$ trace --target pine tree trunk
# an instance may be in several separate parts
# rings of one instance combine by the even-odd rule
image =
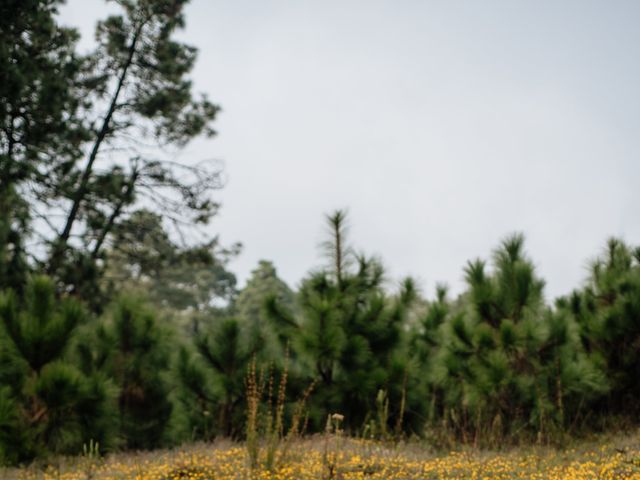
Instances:
[[[80,180],[80,183],[73,196],[73,202],[63,230],[56,242],[52,253],[47,271],[49,275],[55,274],[59,267],[66,248],[74,224],[76,220],[82,202],[87,192],[87,188],[93,169],[94,164],[101,146],[109,132],[111,121],[117,106],[117,102],[121,91],[124,85],[128,71],[133,62],[133,58],[136,51],[137,45],[144,23],[141,23],[134,35],[128,50],[128,56],[120,74],[116,88],[112,96],[110,104],[99,131],[97,135],[86,165]]]

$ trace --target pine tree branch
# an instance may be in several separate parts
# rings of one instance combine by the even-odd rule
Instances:
[[[88,184],[91,176],[94,164],[101,146],[109,132],[112,117],[116,109],[119,96],[126,80],[128,71],[133,62],[134,56],[137,50],[137,44],[146,21],[142,21],[136,30],[129,47],[127,59],[123,67],[115,90],[112,96],[111,102],[98,133],[81,178],[78,188],[75,193],[72,206],[68,215],[64,229],[57,239],[47,270],[48,275],[55,274],[60,265],[62,257],[67,247],[67,243],[74,223],[76,219],[82,202],[86,196]]]
[[[101,248],[107,236],[111,231],[117,219],[122,214],[122,209],[133,192],[138,175],[137,167],[134,167],[134,169],[124,191],[122,194],[118,203],[110,215],[108,220],[101,231],[90,257],[95,260],[98,256]]]

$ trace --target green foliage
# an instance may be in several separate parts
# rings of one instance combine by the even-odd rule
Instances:
[[[216,304],[229,303],[235,293],[236,277],[225,268],[229,259],[237,253],[239,246],[229,250],[220,247],[217,240],[189,247],[179,246],[172,240],[163,225],[161,216],[147,210],[140,210],[133,214],[114,229],[115,246],[108,251],[106,257],[108,265],[103,278],[103,290],[110,296],[115,296],[120,289],[142,292],[158,307],[168,314],[187,331],[196,332],[202,317],[206,317]]]
[[[26,441],[24,437],[24,432],[21,427],[20,411],[9,387],[3,386],[0,390],[0,465],[11,464],[15,464],[19,460],[23,458]]]
[[[180,397],[184,409],[188,414],[189,427],[193,435],[199,438],[210,439],[218,435],[237,437],[242,434],[244,406],[244,381],[249,363],[255,352],[246,331],[242,330],[238,321],[234,319],[221,319],[210,326],[207,330],[195,339],[195,353],[184,348],[180,351],[177,363],[178,375],[184,389]]]
[[[53,282],[46,277],[32,277],[21,294],[7,290],[0,299],[0,462],[15,463],[46,454],[77,453],[90,441],[99,442],[102,452],[118,448],[152,448],[191,439],[238,438],[257,429],[265,422],[268,461],[275,465],[275,450],[286,447],[289,438],[278,425],[290,424],[296,436],[304,429],[321,432],[328,417],[337,414],[347,431],[386,439],[405,434],[425,435],[444,446],[456,441],[493,446],[516,440],[552,441],[578,429],[591,428],[615,414],[637,419],[637,385],[640,301],[640,252],[615,239],[609,242],[604,255],[593,262],[592,272],[584,288],[558,300],[553,307],[545,304],[543,283],[525,252],[522,235],[507,237],[493,253],[491,261],[474,260],[465,267],[467,290],[452,300],[444,286],[437,286],[434,300],[422,300],[411,279],[405,280],[395,294],[388,293],[380,260],[355,253],[346,239],[346,218],[341,212],[329,217],[331,237],[324,247],[334,246],[327,267],[310,272],[295,295],[277,276],[272,263],[261,262],[244,289],[224,313],[208,305],[225,287],[217,272],[205,282],[188,278],[188,265],[195,275],[214,259],[204,250],[176,250],[161,227],[159,218],[148,212],[138,217],[152,226],[151,232],[139,232],[138,241],[123,247],[122,268],[139,277],[119,284],[130,291],[115,300],[95,321],[78,301],[56,296]],[[200,326],[188,333],[168,325],[166,312],[186,306],[199,313]],[[254,430],[246,427],[247,371],[254,373]],[[165,311],[165,319],[145,303],[141,287]],[[287,389],[276,387],[273,372],[281,368]],[[173,268],[184,269],[170,281],[162,276]]]
[[[516,433],[536,433],[538,440],[543,440],[552,433],[574,424],[584,413],[584,405],[608,390],[608,382],[598,364],[584,349],[578,333],[578,327],[571,315],[549,309],[544,303],[543,292],[544,282],[536,276],[534,266],[524,253],[523,236],[516,235],[507,238],[493,254],[492,271],[488,273],[485,262],[478,260],[469,263],[465,271],[469,291],[461,298],[458,306],[448,305],[441,294],[431,307],[417,336],[419,357],[428,368],[425,390],[431,393],[432,402],[429,417],[434,427],[442,420],[456,437],[466,441],[496,441]]]
[[[291,325],[292,320],[287,317],[285,311],[296,311],[295,293],[277,275],[274,265],[270,261],[261,260],[244,287],[235,298],[232,310],[242,326],[248,330],[253,349],[257,352],[265,351],[261,360],[265,362],[285,354],[281,347],[286,345],[288,329]],[[281,320],[281,323],[272,323],[273,318]],[[279,308],[281,314],[276,314]]]
[[[163,217],[183,224],[205,223],[217,212],[217,205],[210,197],[211,191],[220,187],[220,172],[205,165],[192,165],[163,161],[140,146],[140,141],[154,143],[161,147],[182,147],[199,134],[213,135],[211,124],[219,109],[204,97],[194,99],[191,82],[187,77],[195,62],[196,50],[175,40],[172,35],[184,25],[183,9],[187,2],[171,0],[150,1],[148,0],[119,2],[122,12],[99,22],[96,29],[97,50],[89,56],[92,68],[92,90],[86,98],[86,116],[83,120],[99,125],[88,142],[87,162],[81,167],[74,165],[75,180],[64,185],[66,194],[71,201],[66,213],[65,226],[54,241],[48,264],[48,272],[58,273],[66,280],[65,260],[73,259],[74,248],[69,241],[77,224],[83,224],[85,244],[78,252],[94,261],[101,257],[101,250],[116,225],[123,220],[141,197],[155,205]],[[105,146],[116,144],[132,153],[126,166],[100,155]],[[71,284],[78,288],[83,286],[76,281]]]
[[[640,393],[640,388],[637,381],[637,373],[640,368],[640,353],[637,348],[640,342],[640,257],[638,249],[633,249],[619,239],[610,239],[602,256],[593,261],[587,285],[582,291],[576,291],[569,298],[559,299],[559,307],[573,317],[578,324],[580,337],[588,352],[602,364],[608,378],[612,383],[610,392],[603,401],[603,407],[615,411],[631,411],[635,415],[639,414],[636,399]]]
[[[3,388],[0,397],[0,422],[5,426],[6,437],[2,435],[0,449],[5,461],[17,461],[48,453],[75,453],[89,437],[94,438],[107,445],[111,444],[110,420],[112,391],[108,380],[100,373],[84,374],[69,358],[69,349],[76,331],[86,316],[80,305],[72,300],[56,301],[52,282],[44,277],[35,277],[28,283],[23,303],[10,290],[0,297],[0,343],[3,353],[0,364],[0,378],[12,380],[8,388]]]
[[[169,335],[159,324],[155,313],[138,298],[121,296],[111,307],[105,317],[97,327],[86,331],[82,342],[77,345],[78,355],[83,369],[88,373],[100,373],[109,377],[117,388],[117,429],[120,444],[128,448],[144,449],[156,447],[166,442],[165,434],[172,412],[172,404],[169,397],[170,387],[168,376],[170,364]]]
[[[78,32],[56,24],[58,0],[11,1],[0,5],[0,211],[0,289],[11,287],[20,293],[32,268],[41,268],[56,280],[57,288],[83,298],[92,310],[99,311],[110,301],[101,283],[107,247],[124,239],[115,237],[136,223],[135,213],[144,205],[158,213],[163,229],[172,229],[171,238],[185,236],[183,230],[193,232],[195,225],[208,222],[219,209],[211,194],[222,186],[221,169],[215,162],[173,162],[167,157],[166,148],[180,149],[196,136],[213,136],[211,125],[220,109],[205,97],[194,95],[189,77],[196,58],[196,49],[175,40],[176,31],[184,26],[183,10],[187,2],[174,0],[117,2],[121,11],[97,23],[96,32],[97,49],[83,56],[77,52]],[[224,256],[213,239],[189,245],[178,264],[205,263],[217,269],[209,278],[199,278],[198,286],[225,278],[233,286],[234,277],[224,270]],[[165,276],[173,279],[174,286],[187,276],[173,263]],[[105,148],[125,153],[105,156]],[[27,254],[24,243],[38,245]]]
[[[0,218],[0,289],[12,288],[20,293],[24,287],[29,269],[24,246],[25,237],[24,233],[29,224],[29,215],[27,205],[24,199],[17,194],[15,186],[4,185],[4,191],[0,193],[0,211],[4,213]]]
[[[368,415],[374,414],[376,394],[381,389],[397,392],[400,388],[392,388],[391,382],[399,380],[392,373],[392,367],[401,339],[401,327],[406,318],[408,306],[413,299],[413,284],[408,280],[396,298],[387,297],[383,288],[383,268],[378,260],[354,254],[346,239],[346,216],[342,210],[327,217],[330,236],[323,246],[326,251],[329,267],[313,273],[302,282],[298,297],[299,313],[288,311],[281,305],[269,308],[274,322],[287,325],[289,338],[293,346],[293,357],[301,361],[300,375],[320,382],[310,403],[314,427],[321,429],[326,416],[332,412],[341,412],[346,416],[345,425],[354,430],[362,427]]]
[[[57,26],[54,17],[60,1],[10,0],[0,4],[0,212],[0,289],[12,288],[20,292],[25,285],[28,268],[24,243],[30,236],[29,229],[32,219],[44,213],[42,199],[53,195],[53,184],[62,180],[75,160],[79,157],[81,144],[86,137],[87,132],[78,116],[86,90],[78,78],[85,69],[85,60],[75,53],[78,36],[74,30]]]

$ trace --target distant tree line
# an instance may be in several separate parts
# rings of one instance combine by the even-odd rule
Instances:
[[[52,279],[32,272],[22,294],[8,288],[0,297],[0,452],[4,463],[20,462],[53,453],[78,453],[92,439],[105,449],[145,449],[219,437],[244,438],[246,417],[246,376],[253,361],[262,369],[264,382],[289,364],[285,414],[290,415],[300,397],[313,384],[305,413],[307,433],[322,431],[328,414],[344,414],[344,426],[350,434],[378,438],[416,436],[447,447],[459,442],[487,446],[510,442],[555,442],[567,435],[633,424],[639,419],[637,373],[640,366],[640,251],[612,238],[601,256],[593,261],[591,273],[583,287],[549,305],[542,294],[544,285],[525,253],[522,235],[509,236],[495,250],[489,265],[478,259],[465,267],[467,289],[453,300],[440,285],[433,300],[423,299],[409,278],[389,294],[380,260],[353,252],[345,235],[344,212],[327,217],[331,232],[326,265],[310,272],[295,293],[280,280],[272,263],[263,261],[227,306],[185,311],[151,304],[149,294],[121,292],[98,315],[70,294],[57,295]],[[198,329],[180,318],[198,318]]]
[[[242,290],[226,266],[240,246],[225,247],[197,228],[215,215],[218,207],[212,195],[221,187],[221,172],[216,165],[172,161],[170,155],[198,135],[210,135],[218,108],[203,97],[195,99],[188,76],[197,52],[172,38],[183,23],[183,0],[120,0],[121,13],[98,23],[96,50],[83,56],[76,51],[77,33],[56,23],[57,0],[14,0],[0,6],[0,464],[14,464],[54,454],[78,454],[92,439],[102,450],[145,449],[219,437],[244,438],[246,431],[246,378],[251,366],[256,364],[265,387],[286,368],[285,416],[291,416],[297,401],[312,389],[305,408],[306,432],[323,431],[328,414],[339,413],[349,434],[380,438],[415,436],[446,446],[459,442],[489,446],[507,442],[552,442],[570,434],[636,423],[640,412],[640,250],[613,238],[593,263],[584,285],[549,304],[544,295],[544,283],[526,254],[523,235],[508,236],[495,249],[489,261],[473,260],[465,266],[466,289],[454,299],[439,285],[433,299],[424,298],[410,278],[391,286],[380,259],[355,250],[349,241],[346,214],[340,210],[327,216],[327,240],[323,246],[324,264],[312,269],[294,292],[278,277],[273,263],[261,261]]]

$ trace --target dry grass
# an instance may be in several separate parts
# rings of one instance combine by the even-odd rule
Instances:
[[[504,452],[463,450],[441,454],[431,451],[419,443],[413,443],[390,446],[368,441],[344,439],[331,443],[340,447],[335,450],[335,467],[331,478],[347,480],[364,479],[512,479],[640,479],[640,433],[621,436],[602,436],[590,441],[584,441],[566,450],[533,447],[512,449]],[[63,459],[53,465],[3,471],[0,478],[11,480],[59,480],[110,479],[166,480],[181,479],[206,480],[217,479],[256,479],[289,480],[326,478],[326,467],[323,463],[327,441],[325,435],[296,441],[291,447],[287,463],[274,471],[251,469],[247,450],[243,445],[224,442],[191,445],[180,449],[146,453],[113,455],[88,466],[86,458]]]

